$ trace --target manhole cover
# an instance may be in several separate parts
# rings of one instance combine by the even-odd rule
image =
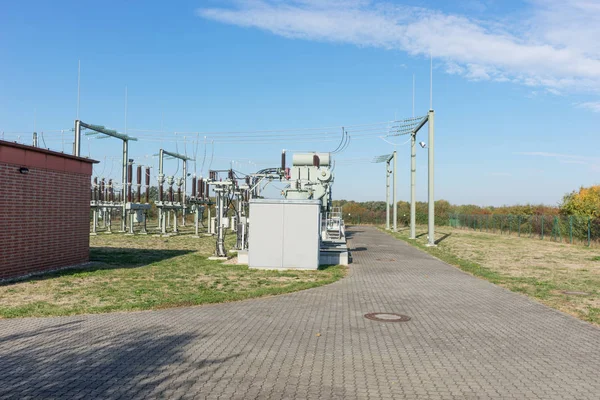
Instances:
[[[576,291],[564,291],[561,293],[568,295],[573,295],[586,296],[590,294],[586,292]]]
[[[376,321],[387,322],[405,322],[410,320],[411,318],[405,315],[398,314],[394,313],[369,313],[364,315],[365,318]]]

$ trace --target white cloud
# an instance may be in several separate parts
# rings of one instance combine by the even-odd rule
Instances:
[[[518,152],[513,154],[518,155],[540,157],[552,158],[556,159],[559,163],[564,164],[589,165],[594,170],[600,167],[600,158],[580,155],[565,154],[548,152]]]
[[[290,38],[348,43],[359,45],[401,50],[413,55],[427,56],[431,53],[446,64],[445,72],[476,80],[509,81],[532,87],[540,87],[552,93],[558,93],[562,91],[600,93],[600,29],[600,2],[593,0],[531,0],[532,12],[520,20],[512,18],[508,23],[495,20],[477,20],[467,17],[428,9],[396,5],[388,1],[368,0],[233,0],[226,6],[199,9],[197,13],[202,17],[239,26],[257,28]]]
[[[577,104],[578,107],[580,108],[587,109],[587,110],[600,113],[600,101],[596,102],[586,102]]]

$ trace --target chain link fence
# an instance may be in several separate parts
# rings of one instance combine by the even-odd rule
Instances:
[[[448,226],[456,228],[505,235],[512,235],[520,237],[574,244],[580,244],[588,246],[600,246],[600,218],[581,216],[539,215],[517,215],[491,214],[471,215],[447,213],[436,213],[436,226]],[[363,224],[386,225],[385,211],[366,211],[343,214],[346,224]],[[410,220],[408,213],[398,213],[398,227],[404,227],[409,226]],[[426,225],[428,221],[428,213],[416,213],[416,225]],[[390,224],[393,224],[393,218],[390,214]]]
[[[452,227],[499,234],[512,235],[575,244],[573,243],[589,245],[600,244],[600,218],[594,218],[583,216],[511,215],[465,215],[455,214],[449,216],[448,225]]]

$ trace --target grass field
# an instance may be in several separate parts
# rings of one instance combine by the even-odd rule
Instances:
[[[92,265],[86,268],[65,270],[17,282],[0,285],[0,318],[65,315],[153,309],[233,301],[262,296],[281,294],[319,286],[333,282],[343,277],[346,271],[345,267],[338,266],[316,271],[275,271],[251,270],[247,267],[207,260],[213,252],[215,243],[213,237],[192,238],[189,234],[165,238],[153,236],[127,236],[120,234],[91,236],[91,257]],[[229,236],[228,249],[232,247],[233,236]]]
[[[600,250],[577,245],[572,245],[519,237],[484,233],[443,227],[439,227],[435,234],[439,247],[431,248],[426,247],[426,227],[419,227],[416,241],[408,239],[408,228],[402,228],[395,236],[412,244],[436,257],[465,271],[516,292],[525,294],[549,306],[573,315],[583,320],[600,325]]]

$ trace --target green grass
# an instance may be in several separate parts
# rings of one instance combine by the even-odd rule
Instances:
[[[54,316],[154,309],[235,301],[264,296],[283,294],[328,284],[340,279],[346,274],[346,268],[339,266],[328,267],[317,271],[280,271],[252,270],[245,266],[207,260],[215,241],[207,236],[200,239],[182,236],[165,239],[151,236],[135,236],[113,235],[92,238],[91,259],[94,263],[89,268],[64,270],[18,282],[0,285],[0,318]]]
[[[516,292],[532,297],[545,304],[571,314],[583,320],[600,325],[600,269],[595,261],[600,261],[600,257],[589,258],[589,249],[584,247],[522,238],[481,233],[477,233],[443,227],[436,237],[451,233],[435,247],[427,247],[425,235],[415,240],[410,240],[406,230],[390,234],[449,264],[453,265],[466,272]],[[586,296],[567,295],[564,291],[586,292]]]

